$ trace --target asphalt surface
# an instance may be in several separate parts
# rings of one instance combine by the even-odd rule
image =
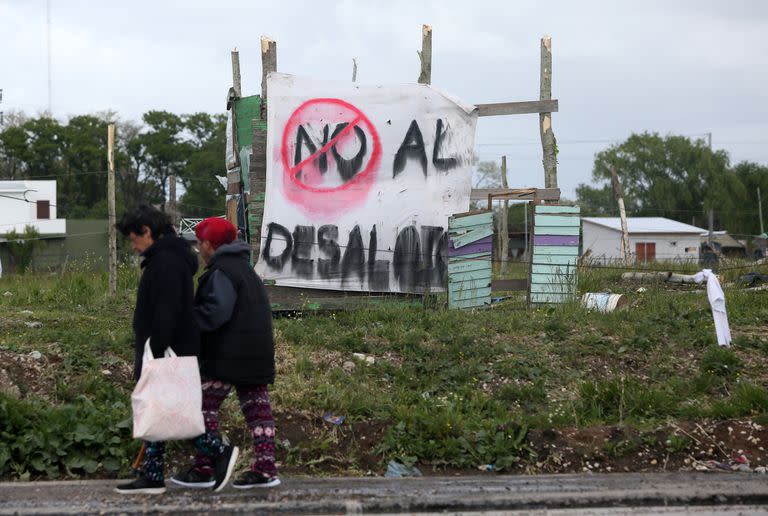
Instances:
[[[572,515],[703,514],[768,514],[768,476],[746,473],[721,474],[692,473],[507,476],[499,475],[404,478],[314,478],[284,477],[282,485],[272,489],[236,490],[228,486],[222,493],[171,487],[162,495],[121,495],[112,490],[119,481],[25,482],[0,483],[0,515],[15,514],[145,514],[149,513],[194,514],[222,513],[227,514],[468,514],[481,512],[494,515],[518,511],[522,514]]]

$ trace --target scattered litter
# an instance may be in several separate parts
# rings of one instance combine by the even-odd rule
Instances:
[[[41,322],[37,321],[33,321],[31,322],[27,322],[23,323],[29,328],[40,328],[44,325]]]
[[[31,352],[27,355],[31,358],[35,360],[38,360],[42,358],[42,356],[41,352],[35,350]]]
[[[748,472],[765,473],[766,468],[761,466],[762,467],[751,468],[747,457],[743,454],[729,460],[723,461],[710,460],[704,461],[694,460],[693,467],[698,471],[718,471],[741,472]]]
[[[647,292],[648,289],[645,287],[640,287],[635,291],[638,293],[643,293]]]
[[[289,449],[291,448],[291,442],[287,439],[285,439],[281,441],[282,448]]]
[[[606,292],[604,293],[585,293],[582,297],[582,303],[584,307],[590,310],[595,310],[604,313],[609,313],[626,304],[627,300],[620,294],[613,294]]]
[[[715,324],[717,341],[720,346],[730,347],[731,341],[731,335],[727,316],[724,293],[717,277],[710,269],[704,269],[695,275],[696,282],[699,283],[706,281],[707,293],[711,308]]]
[[[5,291],[2,296],[9,297],[13,295],[13,293],[9,291]]]
[[[328,411],[323,414],[323,420],[327,422],[331,423],[335,425],[340,425],[345,421],[345,416],[341,415],[337,416]]]
[[[738,282],[745,285],[749,287],[757,286],[761,283],[768,284],[768,275],[758,273],[753,271],[748,273],[744,275],[739,276]]]
[[[494,469],[494,465],[492,464],[482,464],[478,466],[478,470],[483,471],[493,471]]]
[[[354,362],[350,361],[346,361],[342,364],[342,368],[345,372],[350,373],[355,370],[356,367]]]
[[[104,370],[102,370],[101,373],[106,376],[111,376],[112,374],[112,372],[110,370],[106,369]]]
[[[361,361],[363,361],[370,365],[374,364],[375,362],[375,357],[361,353],[353,353],[353,357]]]
[[[29,315],[33,314],[33,311],[29,310],[23,310],[18,313],[23,314]]]
[[[418,477],[423,476],[419,469],[414,466],[407,466],[393,460],[388,463],[387,471],[384,476],[387,477]]]

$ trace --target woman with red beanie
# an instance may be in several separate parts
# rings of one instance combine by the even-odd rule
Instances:
[[[222,489],[229,479],[237,456],[237,448],[231,461],[227,465],[217,464],[215,459],[226,446],[218,430],[220,406],[234,386],[237,393],[242,411],[253,439],[254,459],[249,470],[233,481],[234,488],[272,487],[280,484],[275,464],[275,427],[269,400],[268,385],[274,382],[275,370],[271,308],[264,285],[250,265],[250,248],[245,242],[236,240],[237,230],[231,223],[221,218],[208,218],[199,223],[195,230],[200,254],[206,265],[206,270],[199,279],[195,300],[194,313],[201,332],[201,373],[203,384],[203,410],[207,433],[194,440],[197,451],[194,465],[187,471],[171,478],[172,482],[188,487],[212,487],[217,491]]]

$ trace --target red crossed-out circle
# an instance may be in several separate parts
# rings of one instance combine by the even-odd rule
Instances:
[[[284,171],[283,178],[283,187],[286,197],[298,205],[306,212],[314,214],[333,215],[349,209],[364,201],[373,184],[380,164],[382,151],[379,136],[374,126],[362,111],[355,106],[342,100],[333,98],[315,98],[302,103],[290,116],[283,131],[280,153]],[[355,126],[361,128],[370,138],[367,162],[362,170],[349,180],[337,186],[327,187],[322,186],[322,177],[317,166],[317,161],[324,153],[329,163],[334,160],[331,150],[335,145],[337,149],[356,142]],[[349,124],[320,148],[297,164],[293,164],[292,157],[295,153],[296,137],[300,125],[314,125],[318,127],[328,125],[332,128],[341,123]]]

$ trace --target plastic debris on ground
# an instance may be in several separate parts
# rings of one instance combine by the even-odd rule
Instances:
[[[329,423],[336,425],[340,425],[345,421],[345,416],[341,415],[335,415],[330,412],[326,411],[323,415],[323,420]]]
[[[418,477],[423,476],[419,469],[414,466],[407,466],[396,461],[392,460],[388,464],[387,470],[384,476],[393,478],[408,477]]]
[[[693,466],[696,471],[742,472],[746,472],[765,473],[766,467],[761,467],[751,468],[748,460],[746,456],[742,454],[732,459],[724,461],[709,460],[703,461],[694,461]]]

